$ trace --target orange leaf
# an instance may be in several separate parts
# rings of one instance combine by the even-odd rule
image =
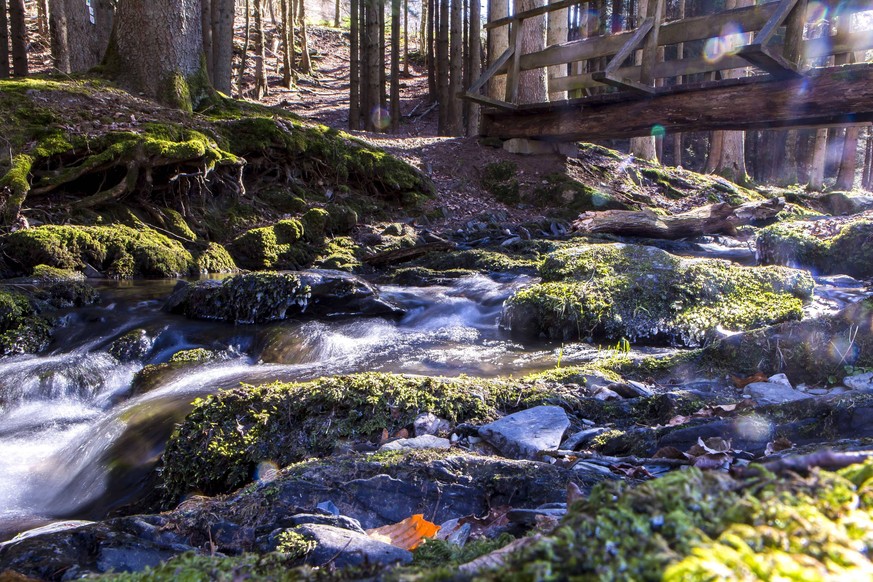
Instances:
[[[746,378],[742,378],[737,376],[731,376],[731,379],[736,387],[736,388],[740,389],[744,388],[749,384],[756,382],[766,382],[768,378],[763,372],[758,372],[753,375]]]
[[[416,514],[400,522],[378,528],[367,530],[368,537],[408,550],[413,550],[426,538],[433,538],[441,527],[423,518],[423,514]]]

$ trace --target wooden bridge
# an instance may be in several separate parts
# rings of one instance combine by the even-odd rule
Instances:
[[[523,55],[520,30],[526,20],[551,12],[580,6],[580,0],[564,0],[486,23],[486,31],[509,26],[509,45],[468,89],[464,98],[482,104],[482,135],[504,138],[530,138],[566,141],[624,138],[666,132],[794,127],[816,127],[873,121],[873,62],[852,63],[854,55],[873,49],[873,31],[852,32],[847,25],[854,13],[873,10],[870,0],[836,0],[841,18],[834,36],[827,24],[817,27],[807,21],[807,0],[782,0],[695,17],[662,22],[664,0],[638,0],[647,3],[647,17],[635,30],[572,40]],[[542,103],[518,103],[521,72],[559,65],[569,74],[549,79],[549,93],[582,94],[574,98]],[[727,48],[724,54],[683,57],[683,47],[700,40],[728,44],[742,38],[743,43]],[[504,99],[481,94],[497,75],[506,75]],[[838,66],[804,67],[805,63],[824,61],[833,56]],[[745,69],[748,75],[733,79],[737,69]],[[816,28],[825,30],[812,39]]]

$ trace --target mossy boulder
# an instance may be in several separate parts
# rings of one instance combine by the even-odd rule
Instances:
[[[656,248],[616,244],[587,244],[559,250],[547,255],[540,268],[542,283],[520,290],[506,302],[502,324],[520,337],[544,336],[553,339],[595,339],[665,342],[687,346],[697,346],[717,327],[739,331],[801,318],[803,301],[810,298],[814,284],[808,273],[783,267],[743,268],[721,260],[683,259]]]
[[[0,289],[0,352],[2,356],[26,353],[36,353],[46,348],[51,339],[51,326],[49,321],[41,315],[31,299],[23,293],[10,290]]]
[[[859,278],[873,277],[873,219],[868,217],[847,221],[843,219],[828,219],[817,221],[795,221],[778,223],[762,230],[757,239],[757,253],[760,264],[783,265],[808,269],[819,275],[844,274]]]
[[[0,247],[3,251],[6,268],[9,272],[17,274],[31,274],[37,265],[82,271],[89,265],[111,277],[124,279],[134,277],[157,278],[170,278],[190,274],[194,263],[191,253],[179,242],[148,228],[137,229],[123,225],[118,224],[109,226],[91,226],[49,225],[13,232],[0,239]]]
[[[196,255],[196,266],[200,274],[223,274],[234,273],[239,270],[230,254],[222,245],[215,243],[209,243],[206,248]]]
[[[466,250],[435,253],[430,253],[416,263],[420,266],[435,271],[448,271],[461,270],[485,273],[535,273],[538,263],[535,258],[531,258],[522,253],[514,253],[505,249],[470,249]]]
[[[206,280],[191,284],[181,281],[164,306],[170,312],[183,314],[194,319],[211,319],[239,323],[261,323],[295,318],[334,315],[396,316],[403,313],[398,307],[380,298],[375,288],[362,279],[341,271],[321,270],[311,270],[292,273],[251,273],[232,276],[221,281]]]
[[[306,230],[304,222],[296,219],[286,219],[269,226],[251,229],[238,237],[228,245],[227,249],[237,264],[245,268],[254,270],[273,269],[301,269],[311,264],[315,257],[315,250],[309,242],[303,240]]]
[[[376,441],[386,429],[392,435],[402,428],[411,428],[413,420],[421,413],[430,412],[451,422],[492,420],[505,411],[517,410],[547,402],[556,395],[554,389],[534,385],[521,389],[517,383],[467,378],[453,379],[366,373],[347,376],[336,376],[303,383],[277,384],[229,390],[196,402],[195,408],[168,443],[162,476],[169,495],[174,498],[195,489],[211,493],[229,491],[249,481],[256,466],[264,460],[283,466],[309,457],[329,455],[342,440]]]
[[[481,576],[487,580],[541,580],[545,571],[551,579],[659,580],[772,579],[868,579],[873,573],[868,554],[873,548],[873,506],[869,493],[873,468],[870,464],[851,466],[836,473],[815,470],[809,478],[774,475],[760,468],[751,470],[748,478],[733,478],[721,472],[702,472],[696,469],[674,473],[632,488],[622,482],[597,485],[588,499],[575,503],[566,518],[552,532],[538,537],[510,558],[499,571]]]

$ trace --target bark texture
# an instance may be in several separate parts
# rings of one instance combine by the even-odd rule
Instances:
[[[166,104],[190,110],[210,95],[210,88],[202,62],[201,0],[125,0],[119,4],[113,38],[107,59],[107,65],[116,78],[133,89]]]
[[[540,103],[548,101],[547,86],[547,71],[544,67],[520,72],[519,81],[518,103],[522,104],[529,103]],[[521,38],[521,50],[522,54],[537,52],[545,49],[546,35],[546,15],[540,15],[525,20],[520,30]],[[544,0],[515,0],[515,14],[544,5]]]

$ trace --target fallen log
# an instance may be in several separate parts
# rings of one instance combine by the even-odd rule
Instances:
[[[454,244],[445,240],[444,242],[433,242],[379,253],[364,258],[363,262],[372,266],[386,266],[410,261],[417,258],[433,252],[450,250],[454,248]]]
[[[621,210],[596,211],[583,213],[573,224],[575,230],[591,234],[599,233],[662,239],[675,239],[712,234],[735,234],[736,227],[775,217],[784,207],[785,201],[781,198],[775,198],[760,202],[753,202],[734,207],[727,203],[717,203],[672,216],[661,216],[648,209],[639,211]]]

